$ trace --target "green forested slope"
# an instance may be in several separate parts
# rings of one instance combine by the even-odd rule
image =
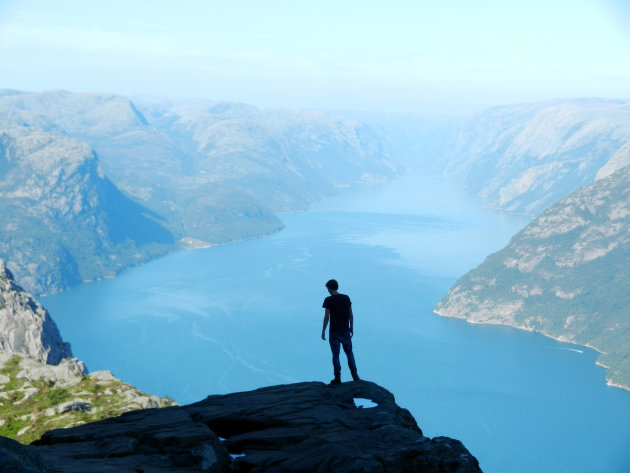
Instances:
[[[594,347],[603,352],[598,361],[609,368],[607,375],[612,383],[630,387],[630,167],[625,167],[606,178],[598,180],[578,190],[551,207],[515,236],[505,248],[490,256],[478,267],[460,278],[438,305],[435,311],[441,315],[464,318],[472,322],[505,324],[540,332],[556,338]]]

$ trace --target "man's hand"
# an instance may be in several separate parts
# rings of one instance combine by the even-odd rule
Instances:
[[[321,336],[322,340],[326,340],[325,334],[325,330],[324,332],[323,330]]]

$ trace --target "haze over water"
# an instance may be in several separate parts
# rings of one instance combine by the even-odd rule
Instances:
[[[286,229],[266,238],[195,251],[179,252],[126,272],[115,279],[87,284],[42,301],[56,320],[65,339],[71,341],[75,355],[86,362],[90,370],[111,369],[117,377],[155,395],[170,395],[181,404],[196,401],[210,394],[232,392],[273,384],[315,380],[328,382],[332,376],[329,346],[320,339],[325,281],[334,276],[340,283],[340,291],[351,296],[356,319],[354,343],[359,372],[362,378],[379,383],[394,394],[399,405],[410,410],[427,437],[443,435],[459,439],[478,458],[485,473],[524,472],[595,472],[627,473],[630,469],[630,393],[604,385],[604,370],[594,364],[596,352],[507,327],[474,325],[437,316],[431,311],[459,276],[480,263],[486,255],[501,248],[527,221],[520,217],[480,210],[479,204],[438,178],[415,173],[394,185],[346,193],[319,203],[307,212],[283,215]],[[342,381],[351,379],[343,365]]]

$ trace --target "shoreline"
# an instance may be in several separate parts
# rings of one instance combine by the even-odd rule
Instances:
[[[459,319],[471,324],[482,325],[502,325],[529,332],[536,332],[546,337],[562,343],[567,343],[591,349],[604,356],[607,353],[589,344],[579,343],[571,340],[565,339],[561,336],[555,336],[542,331],[506,322],[496,321],[479,322],[470,320],[465,317],[445,314],[433,309],[434,313],[439,316],[449,318]],[[611,368],[596,360],[595,361],[595,365],[604,368],[606,371],[605,381],[607,386],[624,390],[630,392],[630,387],[611,380],[608,376],[608,370]]]

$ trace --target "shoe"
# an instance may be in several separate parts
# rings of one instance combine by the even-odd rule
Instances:
[[[351,373],[353,380],[354,381],[359,381],[360,379],[360,378],[357,372],[355,371]]]
[[[332,385],[337,385],[341,384],[341,382],[340,377],[336,377],[329,383]]]

